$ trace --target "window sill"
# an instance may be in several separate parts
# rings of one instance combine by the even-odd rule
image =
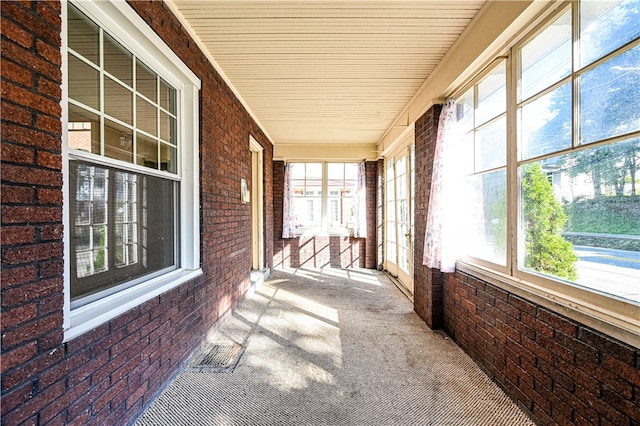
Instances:
[[[70,327],[65,330],[64,341],[69,341],[99,326],[133,308],[153,298],[197,277],[202,274],[202,269],[191,270],[179,269],[117,293],[70,311]]]
[[[313,229],[306,229],[295,233],[295,237],[297,238],[320,237],[353,237],[354,235],[352,230],[344,228],[333,228],[328,231],[321,231]]]
[[[640,349],[640,306],[616,298],[603,295],[584,289],[551,281],[547,285],[536,284],[465,262],[457,261],[456,270],[473,276],[571,319],[635,347]]]

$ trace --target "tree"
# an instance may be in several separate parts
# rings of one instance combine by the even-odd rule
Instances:
[[[524,166],[522,180],[523,202],[523,223],[525,235],[525,267],[547,274],[573,281],[577,281],[577,273],[575,265],[578,259],[571,243],[563,238],[561,234],[564,226],[567,221],[567,217],[561,205],[555,197],[553,189],[539,163],[534,163]]]

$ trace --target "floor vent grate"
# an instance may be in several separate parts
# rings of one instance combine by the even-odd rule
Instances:
[[[190,365],[188,370],[202,372],[232,372],[237,365],[241,356],[244,351],[242,345],[235,343],[229,344],[215,344],[205,347],[202,352],[198,355]]]

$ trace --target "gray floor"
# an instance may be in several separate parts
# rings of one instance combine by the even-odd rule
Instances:
[[[475,365],[456,345],[441,332],[431,332],[412,309],[412,304],[383,273],[371,270],[299,270],[277,271],[236,309],[207,340],[212,343],[225,345],[242,344],[243,351],[235,368],[224,373],[186,368],[138,421],[137,425],[510,425],[534,425]]]

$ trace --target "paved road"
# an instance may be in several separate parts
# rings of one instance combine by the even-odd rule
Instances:
[[[578,283],[583,286],[618,296],[640,303],[640,252],[581,246],[574,246],[575,251],[579,258],[576,266],[579,276]]]
[[[627,268],[636,269],[640,269],[640,251],[617,250],[615,249],[601,248],[582,246],[574,246],[574,249],[581,261],[586,261]]]

